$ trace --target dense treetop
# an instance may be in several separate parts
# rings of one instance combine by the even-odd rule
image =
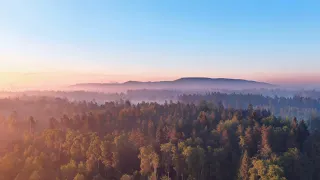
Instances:
[[[252,180],[287,179],[320,179],[320,172],[316,169],[320,168],[320,133],[316,130],[320,124],[317,118],[303,120],[303,119],[277,117],[269,110],[248,104],[246,108],[235,108],[231,106],[224,106],[224,103],[210,103],[212,95],[207,95],[207,101],[202,101],[198,103],[186,102],[167,102],[163,104],[152,102],[148,103],[144,102],[133,104],[128,101],[109,102],[101,103],[83,101],[73,102],[59,98],[48,98],[4,99],[0,100],[1,127],[0,172],[0,180],[69,180],[138,179],[192,179],[196,180],[215,179],[221,180],[238,179]],[[303,108],[309,105],[309,99],[305,104],[296,106]],[[245,100],[250,97],[243,95],[243,99],[239,99],[240,103]],[[291,102],[302,102],[292,98]],[[227,95],[222,100],[229,100]],[[194,96],[185,97],[194,98]]]

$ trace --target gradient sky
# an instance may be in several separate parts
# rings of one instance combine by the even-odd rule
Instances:
[[[183,76],[196,76],[240,78],[278,83],[320,83],[320,1],[281,1],[277,0],[259,1],[254,0],[250,1],[180,1],[164,0],[160,1],[142,0],[127,1],[117,0],[86,1],[78,0],[0,0],[0,85],[35,84],[39,86],[49,82],[64,84],[88,81],[95,82],[106,82],[110,81],[174,79]]]

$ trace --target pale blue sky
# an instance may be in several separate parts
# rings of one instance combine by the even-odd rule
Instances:
[[[109,75],[113,75],[111,80],[122,80],[119,75],[126,75],[125,78],[146,79],[173,78],[183,76],[198,76],[243,78],[257,80],[276,81],[279,75],[284,80],[310,78],[319,80],[320,54],[320,2],[314,1],[281,1],[277,0],[259,1],[181,1],[164,0],[160,1],[146,0],[120,1],[112,0],[91,1],[59,0],[0,0],[0,55],[1,61],[0,72],[58,72],[91,73]]]

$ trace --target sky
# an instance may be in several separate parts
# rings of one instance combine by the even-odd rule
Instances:
[[[219,1],[196,1],[164,0],[160,1],[140,0],[127,1],[121,0],[93,0],[89,1],[79,0],[0,0],[0,86],[7,87],[30,86],[36,87],[72,84],[82,82],[121,82],[129,80],[140,80],[145,81],[168,80],[186,76],[239,78],[276,83],[307,83],[320,84],[320,30],[320,2],[314,1],[274,0],[262,1]]]

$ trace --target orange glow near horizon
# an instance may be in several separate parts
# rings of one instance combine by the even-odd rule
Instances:
[[[84,73],[62,72],[49,72],[43,73],[39,72],[35,73],[28,73],[0,72],[0,85],[2,90],[11,90],[36,89],[44,90],[49,89],[58,89],[66,86],[75,84],[80,83],[102,83],[119,82],[123,82],[131,80],[140,81],[150,81],[171,80],[176,78],[158,77],[150,75],[149,76],[141,75],[108,75],[104,74]]]
[[[131,80],[138,81],[150,81],[173,80],[181,77],[173,74],[167,74],[167,76],[162,76],[155,74],[151,74],[146,73],[127,75],[114,75],[88,73],[70,72],[46,72],[28,73],[0,72],[0,85],[2,90],[29,89],[59,89],[59,88],[78,83],[100,83],[119,82],[123,82]],[[213,76],[204,75],[198,74],[200,75],[183,76],[186,77],[197,77],[228,78],[232,78],[252,80],[265,82],[277,84],[309,84],[307,83],[314,84],[320,82],[320,76],[308,74],[301,75],[285,74],[268,75],[260,74],[236,76],[227,75]]]

